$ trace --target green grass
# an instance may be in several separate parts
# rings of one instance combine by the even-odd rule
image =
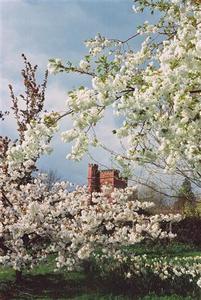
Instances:
[[[0,268],[0,300],[21,300],[30,299],[45,300],[56,299],[63,300],[61,299],[86,300],[125,300],[129,299],[128,297],[119,295],[116,296],[106,292],[98,281],[88,277],[87,275],[82,272],[64,272],[60,271],[54,272],[54,266],[53,259],[49,259],[47,263],[41,263],[40,266],[34,268],[32,271],[23,273],[23,279],[20,284],[15,283],[15,272],[9,268]]]
[[[149,295],[142,298],[139,298],[139,300],[193,300],[193,298],[191,296],[187,297],[179,296],[179,295],[163,296],[159,296],[152,294],[153,295]]]
[[[201,298],[190,295],[188,298],[187,295],[174,295],[175,291],[171,290],[168,296],[162,291],[159,294],[164,296],[158,296],[155,294],[151,294],[154,290],[144,293],[143,288],[144,288],[139,281],[138,286],[138,290],[140,290],[140,294],[135,294],[135,288],[131,287],[132,292],[129,292],[123,282],[112,282],[111,278],[103,280],[101,280],[93,274],[88,275],[83,272],[65,272],[61,270],[54,273],[54,258],[49,258],[47,262],[42,263],[29,272],[23,272],[23,281],[19,284],[15,284],[15,272],[9,268],[0,268],[0,300],[28,300],[32,299],[43,300],[57,299],[60,300],[64,299],[79,300],[133,300],[137,299],[142,300],[200,300]],[[171,257],[176,256],[194,256],[201,255],[201,251],[194,247],[187,245],[173,243],[165,247],[165,253]],[[154,256],[159,256],[163,253],[164,255],[164,246],[158,245],[151,247],[145,247],[145,245],[136,245],[128,250],[138,254],[142,254],[147,253],[150,258]]]
[[[136,295],[132,297],[130,296],[122,295],[115,292],[115,289],[108,291],[98,282],[94,280],[91,282],[81,274],[73,274],[73,279],[70,278],[71,274],[64,276],[64,274],[57,274],[50,273],[42,275],[26,275],[23,280],[22,284],[15,284],[14,280],[5,280],[1,281],[0,286],[0,300],[21,300],[30,299],[45,300],[56,299],[63,300],[61,299],[84,300],[127,300],[131,299],[152,300],[188,300],[199,299],[199,298],[179,296],[180,295],[168,296],[163,296],[152,295],[140,298]],[[13,279],[13,273],[12,276]]]
[[[171,242],[166,245],[161,244],[151,245],[147,244],[141,245],[143,244],[137,244],[129,247],[127,251],[135,253],[137,255],[141,255],[146,254],[150,257],[155,257],[160,256],[165,254],[165,255],[170,257],[181,256],[196,256],[201,255],[201,249],[192,245],[188,244],[184,244],[175,242]]]

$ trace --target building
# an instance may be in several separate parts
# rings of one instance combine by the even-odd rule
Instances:
[[[103,185],[109,185],[113,188],[112,189],[116,188],[120,188],[122,189],[127,187],[127,179],[120,177],[119,172],[120,174],[119,170],[114,169],[100,170],[99,169],[97,164],[89,164],[88,167],[88,190],[90,193],[95,192],[100,192]]]

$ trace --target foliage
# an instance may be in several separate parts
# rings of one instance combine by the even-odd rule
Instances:
[[[199,289],[194,280],[200,272],[201,265],[200,252],[195,252],[194,256],[181,254],[180,252],[178,256],[164,252],[161,254],[138,254],[134,252],[122,252],[117,254],[115,258],[109,258],[103,255],[97,255],[95,258],[95,262],[92,268],[97,268],[102,277],[108,280],[115,279],[115,281],[126,281],[127,285],[132,286],[135,282],[135,290],[142,290],[145,292],[152,290],[159,292],[162,287],[166,292],[174,290],[174,291],[186,293],[193,290],[199,293]]]
[[[190,216],[185,218],[176,224],[173,224],[172,228],[173,232],[177,234],[177,235],[176,239],[180,242],[197,245],[197,246],[201,246],[201,237],[200,233],[201,223],[201,218],[197,216]]]
[[[174,204],[174,208],[184,214],[189,216],[190,215],[195,215],[196,211],[196,202],[195,196],[192,190],[191,183],[189,180],[190,179],[185,178],[180,188],[178,195],[178,199]]]

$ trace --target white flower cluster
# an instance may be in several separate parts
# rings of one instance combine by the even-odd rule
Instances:
[[[88,62],[85,60],[81,60],[79,64],[81,70],[84,70],[82,71],[87,72],[89,70],[90,66],[89,62]]]
[[[101,53],[103,49],[113,45],[115,43],[112,41],[107,39],[99,34],[100,35],[95,36],[95,38],[93,39],[87,40],[85,43],[86,47],[89,48],[89,52],[92,56],[96,56],[97,54]]]
[[[50,59],[48,63],[48,70],[50,74],[55,74],[59,72],[60,71],[61,63],[62,65],[61,59],[57,58],[55,59]]]
[[[2,242],[0,247],[1,255],[0,264],[11,266],[18,271],[24,268],[30,268],[37,264],[49,254],[56,253],[57,268],[65,267],[69,269],[74,269],[79,266],[81,261],[87,259],[100,248],[104,250],[109,256],[114,255],[121,247],[137,243],[145,239],[166,238],[173,238],[172,233],[165,232],[160,229],[160,222],[164,220],[173,222],[177,221],[181,218],[176,215],[165,216],[161,215],[150,217],[143,212],[147,208],[153,204],[147,203],[142,203],[133,198],[133,188],[128,188],[125,190],[113,190],[108,201],[108,191],[92,195],[88,194],[84,188],[77,188],[72,192],[67,192],[68,183],[63,182],[57,183],[49,191],[42,175],[29,183],[18,185],[10,182],[4,185],[4,196],[3,193],[0,202],[1,216],[0,237]]]
[[[104,112],[109,106],[113,107],[114,113],[124,119],[123,125],[115,130],[119,138],[127,138],[129,142],[125,159],[142,164],[149,163],[160,165],[167,171],[173,171],[179,168],[185,172],[183,166],[187,164],[194,174],[200,173],[200,167],[201,153],[200,149],[201,141],[201,117],[200,113],[201,109],[200,93],[201,87],[201,14],[198,1],[163,1],[157,1],[150,9],[158,9],[164,14],[157,24],[152,25],[145,22],[138,33],[145,34],[145,39],[139,51],[127,50],[121,47],[125,42],[117,42],[98,36],[85,43],[90,48],[88,62],[81,61],[80,66],[85,69],[93,69],[92,80],[92,89],[83,88],[75,90],[69,94],[68,105],[73,109],[74,131],[69,132],[72,140],[79,144],[79,131],[84,129],[90,134],[90,125],[95,125],[104,116]],[[141,11],[150,3],[142,0],[135,10]],[[104,50],[100,59],[94,61],[93,57]],[[88,146],[92,143],[88,133]],[[84,148],[88,149],[86,143]]]
[[[44,119],[37,123],[32,121],[30,124],[27,124],[27,129],[24,134],[24,139],[21,144],[17,144],[10,146],[7,152],[7,158],[8,172],[14,180],[14,174],[17,176],[23,176],[22,173],[23,169],[30,169],[35,163],[41,154],[47,154],[51,153],[52,149],[50,146],[50,141],[52,137],[58,128],[55,124],[52,125],[46,124],[45,120],[48,116],[44,116]]]
[[[127,278],[131,278],[136,276],[144,276],[148,274],[152,273],[159,276],[163,280],[170,279],[174,281],[176,277],[180,277],[184,276],[189,278],[189,282],[193,282],[200,287],[201,269],[201,256],[177,256],[171,257],[166,256],[154,257],[148,256],[147,254],[141,255],[130,254],[130,255],[124,253],[118,250],[113,257],[113,263],[110,259],[110,264],[108,264],[108,256],[104,254],[95,254],[95,257],[98,263],[108,272],[111,270],[117,269],[122,272],[126,272],[123,275]],[[123,265],[126,266],[124,269]]]

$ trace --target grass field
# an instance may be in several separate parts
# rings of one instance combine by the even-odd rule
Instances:
[[[54,266],[53,259],[49,259],[47,262],[35,268],[30,272],[23,273],[23,281],[19,284],[15,283],[15,273],[12,269],[4,268],[0,268],[0,300],[31,299],[45,300],[56,299],[62,300],[63,299],[86,300],[125,300],[134,299],[145,300],[178,300],[200,300],[201,296],[185,295],[176,294],[175,291],[171,291],[168,295],[164,295],[161,291],[161,295],[156,295],[153,290],[145,295],[143,293],[135,295],[127,292],[124,286],[120,287],[121,283],[115,282],[111,285],[106,281],[102,280],[101,279],[92,274],[86,274],[82,272],[71,272],[69,273],[60,271],[54,272]],[[201,251],[190,246],[184,245],[173,244],[168,246],[166,250],[168,254],[167,255],[173,256],[184,255],[186,256],[201,255]],[[162,249],[157,246],[148,251],[150,256],[161,255]],[[135,250],[139,255],[145,250],[140,247],[136,247]]]
[[[102,283],[95,280],[91,280],[80,273],[63,274],[61,273],[55,273],[44,272],[47,270],[47,266],[43,267],[40,267],[40,275],[35,271],[30,274],[25,274],[22,284],[16,284],[14,280],[14,272],[11,270],[1,271],[1,276],[0,289],[0,299],[2,300],[21,299],[19,300],[32,299],[44,300],[57,299],[62,300],[62,299],[85,300],[127,300],[132,299],[155,300],[153,299],[162,300],[185,300],[198,299],[190,296],[186,297],[180,295],[158,296],[152,293],[146,296],[129,296],[121,294],[115,292],[115,290],[111,291],[107,290]]]

